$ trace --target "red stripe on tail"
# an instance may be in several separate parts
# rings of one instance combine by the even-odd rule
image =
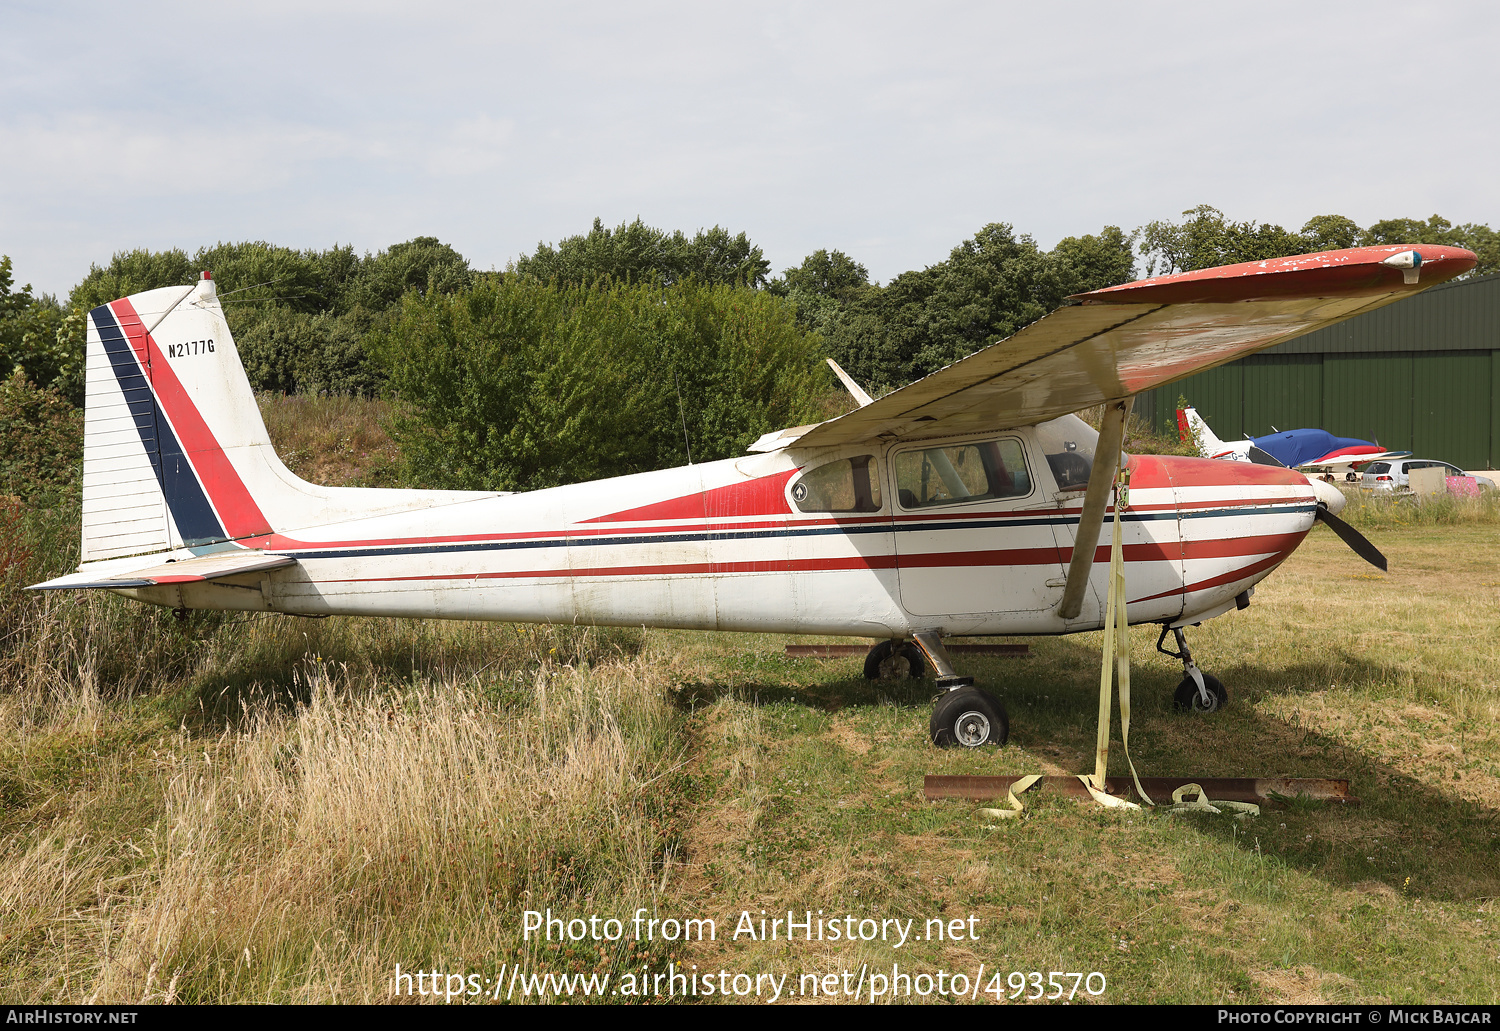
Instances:
[[[166,415],[196,475],[230,538],[236,539],[271,532],[271,527],[158,346],[127,299],[122,299],[109,304],[137,357],[148,373],[148,380],[160,410]]]

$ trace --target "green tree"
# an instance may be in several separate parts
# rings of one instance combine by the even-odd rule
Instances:
[[[917,379],[1008,336],[1067,302],[1067,296],[1131,280],[1134,268],[1133,237],[1112,226],[1095,235],[1063,239],[1051,252],[1042,251],[1028,235],[1017,236],[1009,224],[993,223],[953,249],[947,260],[924,270],[902,273],[883,288],[846,288],[849,301],[831,315],[824,309],[818,328],[826,338],[829,354],[858,380],[879,391]],[[818,260],[806,269],[815,285],[824,264]]]
[[[408,410],[394,428],[415,481],[452,488],[528,489],[685,464],[684,421],[694,462],[733,456],[766,431],[814,419],[826,381],[816,338],[799,329],[786,305],[762,292],[689,283],[668,287],[617,282],[600,289],[511,276],[452,295],[406,295],[398,319],[381,335],[376,349],[392,392]]]
[[[18,291],[13,290],[12,259],[4,255],[0,260],[0,349],[0,360],[8,366],[16,362],[15,356],[23,350],[21,343],[24,321],[33,304],[30,284]]]
[[[1134,234],[1126,234],[1117,226],[1107,226],[1097,235],[1063,238],[1047,256],[1058,278],[1058,288],[1068,294],[1081,293],[1130,282],[1135,276]]]
[[[280,304],[299,312],[314,313],[332,308],[337,292],[329,288],[316,254],[259,241],[223,244],[200,248],[192,260],[193,272],[185,282],[193,282],[202,270],[211,271],[226,312],[246,305]]]
[[[82,462],[83,412],[54,390],[37,386],[18,368],[0,382],[0,495],[16,496],[27,500],[78,489]]]
[[[229,325],[238,343],[251,383],[256,389],[295,392],[369,394],[379,390],[380,373],[368,358],[364,340],[399,304],[404,293],[434,290],[450,293],[468,287],[474,277],[464,256],[435,237],[419,237],[362,258],[347,244],[322,251],[302,251],[261,241],[221,243],[201,248],[191,257],[179,249],[157,252],[140,249],[116,254],[105,268],[94,266],[70,296],[70,311],[56,310],[57,337],[66,368],[81,390],[85,311],[123,296],[167,286],[192,284],[204,269],[213,274]]]
[[[1272,224],[1232,223],[1219,210],[1205,204],[1183,212],[1188,218],[1180,224],[1165,221],[1152,222],[1139,231],[1142,255],[1147,258],[1147,275],[1168,274],[1248,261],[1360,246],[1409,244],[1461,246],[1475,252],[1480,262],[1465,278],[1500,272],[1500,237],[1485,224],[1455,224],[1436,214],[1424,220],[1400,218],[1378,221],[1365,230],[1344,215],[1315,215],[1295,234]]]
[[[798,267],[786,270],[781,278],[770,283],[771,292],[784,294],[795,293],[821,296],[845,302],[853,299],[859,291],[869,285],[868,272],[865,267],[841,251],[820,249],[804,259]]]
[[[1480,263],[1466,278],[1491,274],[1500,270],[1500,240],[1488,225],[1471,223],[1455,225],[1439,215],[1435,214],[1424,221],[1406,218],[1389,219],[1376,222],[1363,232],[1360,245],[1401,244],[1420,244],[1458,246],[1474,251]]]
[[[1141,255],[1146,259],[1146,276],[1177,273],[1308,252],[1307,242],[1300,236],[1270,223],[1232,222],[1217,208],[1204,204],[1181,213],[1188,218],[1180,224],[1167,221],[1153,221],[1139,231]]]
[[[137,250],[116,253],[106,267],[91,265],[89,273],[70,293],[68,308],[86,310],[132,294],[168,286],[187,284],[196,279],[199,267],[180,249],[157,251]]]
[[[1320,251],[1348,249],[1359,246],[1364,232],[1356,223],[1346,217],[1337,215],[1319,215],[1307,221],[1301,229],[1304,251],[1308,253]]]
[[[541,242],[533,255],[518,258],[513,267],[516,273],[544,282],[585,285],[602,280],[670,286],[692,279],[706,285],[764,286],[770,268],[759,247],[752,245],[744,232],[734,235],[719,226],[700,231],[690,240],[680,231],[669,233],[644,224],[639,218],[610,230],[597,218],[588,234],[564,238],[555,247]]]
[[[765,285],[770,266],[759,247],[752,245],[744,231],[732,236],[728,230],[716,225],[710,229],[700,229],[690,241],[679,231],[672,233],[671,248],[682,255],[680,279],[691,278],[705,285],[735,285],[759,288]]]
[[[30,284],[17,291],[13,289],[12,262],[8,256],[0,257],[0,377],[16,372],[40,387],[52,388],[75,403],[82,402],[83,364],[80,327],[52,296],[33,297]]]
[[[262,305],[234,334],[239,354],[253,389],[288,394],[324,394],[369,397],[379,392],[382,380],[377,366],[369,360],[365,347],[369,320],[361,309],[339,315],[329,311],[310,314],[283,304]]]
[[[821,249],[806,257],[799,267],[787,269],[782,276],[769,281],[767,288],[772,294],[787,298],[795,307],[799,324],[831,338],[845,320],[846,308],[870,288],[867,269],[842,252]]]
[[[417,237],[405,242],[397,244],[366,259],[356,273],[349,276],[343,292],[345,310],[358,306],[372,312],[380,312],[393,307],[409,292],[425,293],[431,291],[447,294],[467,289],[474,282],[474,275],[467,260],[451,246],[434,237]]]
[[[1428,244],[1461,246],[1461,236],[1448,220],[1435,214],[1425,221],[1407,218],[1386,219],[1374,223],[1362,233],[1361,245]]]
[[[317,265],[324,295],[329,300],[331,309],[341,315],[357,305],[352,292],[365,268],[366,259],[356,254],[352,245],[336,245],[322,252],[309,252],[309,256]]]

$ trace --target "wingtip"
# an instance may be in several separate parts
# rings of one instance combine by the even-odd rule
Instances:
[[[1080,303],[1218,303],[1293,296],[1328,296],[1412,292],[1450,280],[1475,268],[1479,260],[1473,252],[1458,247],[1399,244],[1312,253],[1216,267],[1143,280],[1069,296]]]

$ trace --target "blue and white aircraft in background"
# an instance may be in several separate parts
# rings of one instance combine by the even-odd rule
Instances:
[[[1178,409],[1178,426],[1182,440],[1194,440],[1203,456],[1209,458],[1279,465],[1294,469],[1314,467],[1350,466],[1382,459],[1407,457],[1410,451],[1390,451],[1373,442],[1336,436],[1326,430],[1311,428],[1274,432],[1269,435],[1228,442],[1220,440],[1192,406]]]

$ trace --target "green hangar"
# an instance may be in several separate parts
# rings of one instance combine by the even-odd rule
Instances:
[[[1368,439],[1393,450],[1410,450],[1418,457],[1444,460],[1467,469],[1492,469],[1500,465],[1500,274],[1441,285],[1422,294],[1144,394],[1138,401],[1137,412],[1163,431],[1176,432],[1175,412],[1179,394],[1195,407],[1219,437],[1228,440],[1305,427],[1320,427],[1337,435]]]

